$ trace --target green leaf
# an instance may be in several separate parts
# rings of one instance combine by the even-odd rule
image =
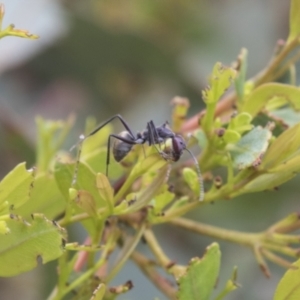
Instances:
[[[209,87],[203,91],[203,97],[205,102],[210,103],[216,103],[227,89],[228,89],[232,82],[236,74],[236,72],[234,69],[225,67],[220,63],[216,63],[213,69],[213,71],[210,77],[209,82]]]
[[[282,172],[278,173],[271,173],[263,174],[250,181],[250,182],[243,187],[234,192],[229,196],[234,197],[245,193],[260,192],[258,191],[272,190],[297,175],[296,173],[285,172]]]
[[[157,214],[162,212],[162,211],[165,207],[167,205],[174,199],[175,195],[169,191],[167,190],[166,190],[161,193],[155,196],[154,200],[151,203],[154,209],[154,212]]]
[[[274,97],[266,104],[265,108],[267,111],[271,111],[282,107],[287,105],[288,103],[285,97],[279,95]]]
[[[106,167],[107,151],[106,147],[99,147],[95,149],[94,149],[89,152],[88,153],[86,149],[86,153],[80,157],[81,162],[85,162],[95,173],[101,173],[105,174],[106,172]],[[108,169],[109,177],[111,179],[116,179],[120,177],[123,173],[123,168],[121,164],[117,162],[112,158],[111,157],[110,162]],[[84,144],[88,142],[89,140],[88,138],[84,143]]]
[[[290,7],[289,30],[289,35],[287,41],[287,43],[291,43],[290,42],[300,36],[300,1],[298,0],[292,0],[291,3]]]
[[[197,195],[199,195],[200,190],[198,174],[193,170],[190,168],[184,168],[182,173],[185,181],[189,186],[193,192]]]
[[[218,243],[214,243],[207,247],[205,255],[201,259],[196,257],[191,260],[185,274],[179,278],[178,282],[179,286],[178,299],[181,300],[208,300],[216,284],[219,274],[221,253],[219,247]]]
[[[98,173],[96,176],[96,185],[99,193],[102,198],[105,199],[106,203],[108,203],[111,211],[112,211],[114,204],[114,190],[111,186],[108,179],[104,174]]]
[[[238,287],[237,282],[236,284],[237,274],[237,268],[235,267],[233,271],[232,277],[227,281],[225,286],[224,288],[219,295],[214,299],[217,300],[222,300],[227,295],[231,292],[237,289]]]
[[[77,190],[85,190],[89,192],[92,196],[96,203],[98,209],[107,206],[108,204],[99,194],[96,184],[96,174],[87,166],[83,163],[79,162],[78,167],[77,178],[75,186]],[[71,187],[71,183],[73,179],[75,166],[72,164],[65,163],[58,161],[55,166],[55,178],[58,186],[67,201],[69,200],[69,188]]]
[[[10,233],[0,236],[0,276],[7,277],[14,276],[32,269],[38,265],[38,261],[44,264],[59,257],[63,254],[63,241],[66,236],[64,229],[60,227],[56,224],[48,220],[43,215],[35,214],[30,224],[20,217],[16,216],[6,222],[10,230]]]
[[[231,118],[229,123],[228,125],[228,129],[226,130],[232,130],[242,133],[245,131],[251,130],[253,126],[251,125],[252,117],[249,113],[243,112],[242,112]]]
[[[128,208],[124,213],[132,212],[136,211],[140,209],[149,203],[160,191],[160,189],[166,181],[168,172],[168,165],[166,165],[158,171],[157,174],[151,183],[136,196],[137,201],[136,201],[130,206]]]
[[[278,122],[283,123],[283,125],[288,125],[290,128],[298,123],[300,123],[300,112],[297,112],[293,110],[293,109],[289,107],[285,107],[285,108],[274,110],[268,113],[268,115],[272,118],[273,118]]]
[[[73,124],[75,118],[71,117],[65,122],[61,121],[57,121],[45,120],[41,117],[37,117],[36,122],[38,135],[37,152],[37,168],[38,172],[43,172],[47,171],[50,167],[51,163],[52,162],[65,139],[69,131]]]
[[[288,129],[284,132],[273,142],[264,156],[260,168],[268,170],[283,163],[297,154],[299,150],[300,146],[300,122],[294,126]]]
[[[7,174],[0,183],[0,205],[7,203],[4,207],[7,207],[4,211],[2,210],[3,213],[7,213],[7,212],[12,205],[14,209],[21,206],[29,200],[33,182],[34,182],[34,169],[26,170],[25,163],[21,163],[15,167],[12,171]]]
[[[280,97],[284,98],[293,106],[295,110],[300,110],[300,89],[297,87],[285,84],[275,83],[266,83],[256,88],[248,97],[238,110],[246,113],[247,112],[253,116],[256,116],[266,105],[269,101],[275,98]]]
[[[93,197],[89,192],[84,190],[79,190],[81,191],[78,191],[77,195],[74,200],[76,205],[84,211],[90,216],[96,218],[97,216],[96,202],[95,201]],[[74,195],[74,189],[70,189],[70,196],[73,197]]]
[[[208,137],[211,135],[211,132],[214,128],[214,124],[216,105],[223,93],[228,89],[232,82],[237,72],[233,68],[229,68],[223,67],[221,63],[216,63],[213,70],[212,74],[209,80],[209,87],[202,92],[203,98],[206,104],[206,112],[201,122],[202,128]]]
[[[280,164],[268,170],[269,173],[278,173],[283,172],[296,173],[300,172],[300,155],[297,155],[291,159]]]
[[[300,299],[300,279],[299,281],[300,275],[300,259],[291,265],[296,268],[295,269],[293,268],[289,269],[284,275],[277,286],[273,300],[293,300]]]
[[[66,202],[59,189],[54,178],[53,174],[43,173],[39,173],[35,179],[33,183],[33,187],[30,193],[30,199],[24,204],[18,208],[13,210],[14,213],[21,215],[24,217],[29,217],[33,213],[42,213],[49,219],[53,219],[63,212],[66,206]]]
[[[225,141],[227,145],[228,144],[232,143],[232,144],[236,143],[240,140],[241,136],[237,131],[233,130],[227,129],[222,137],[224,141]]]
[[[243,136],[234,146],[234,147],[230,149],[231,156],[235,167],[242,169],[246,168],[254,164],[262,155],[266,150],[268,146],[269,141],[272,135],[269,129],[258,126],[252,130],[248,133]]]
[[[163,167],[166,163],[166,161],[157,153],[155,153],[150,155],[144,159],[141,160],[135,165],[130,174],[133,178],[137,178],[137,177],[141,176],[147,172],[155,172],[159,169]]]

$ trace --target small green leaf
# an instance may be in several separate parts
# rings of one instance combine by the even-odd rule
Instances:
[[[165,207],[167,205],[174,199],[175,195],[169,191],[167,190],[165,190],[165,191],[161,193],[156,196],[151,204],[152,204],[156,213],[160,213]]]
[[[190,168],[184,168],[183,171],[183,176],[186,183],[188,184],[192,191],[198,195],[199,195],[200,188],[199,185],[199,180],[198,176],[196,172]]]
[[[287,43],[289,43],[293,40],[299,37],[300,33],[300,1],[298,0],[292,0],[291,3],[290,7],[289,30],[289,35],[287,41]]]
[[[75,199],[75,203],[76,205],[90,216],[96,218],[97,216],[96,202],[95,201],[93,197],[89,192],[84,190],[80,190],[79,192],[78,190],[77,196]],[[73,194],[72,192],[71,190],[71,194]]]
[[[243,112],[242,112],[231,118],[231,119],[228,125],[228,130],[234,130],[240,133],[243,133],[244,131],[252,129],[253,126],[251,125],[252,117],[249,113]]]
[[[240,140],[241,136],[237,131],[233,130],[227,129],[222,137],[223,139],[226,143],[227,144],[234,144],[238,142]]]
[[[40,261],[44,264],[59,257],[63,254],[63,241],[66,236],[64,229],[59,227],[58,225],[48,220],[43,215],[35,214],[30,224],[20,217],[16,216],[6,222],[10,230],[8,234],[0,236],[0,276],[7,277],[14,276],[32,269],[36,267]]]
[[[234,165],[240,169],[246,168],[254,164],[262,155],[266,150],[268,146],[269,141],[272,135],[269,129],[258,126],[252,130],[248,133],[243,136],[234,146],[230,151]]]
[[[10,206],[13,206],[14,209],[20,207],[29,200],[31,191],[33,186],[32,185],[34,181],[34,169],[26,170],[25,163],[21,163],[15,167],[12,171],[7,174],[0,183],[0,205],[7,201],[8,205],[5,205],[6,209],[4,209],[3,213],[7,212]]]
[[[209,80],[209,86],[202,93],[204,102],[206,103],[206,112],[204,116],[201,120],[201,125],[203,130],[207,136],[210,136],[214,126],[215,115],[216,105],[223,93],[228,89],[232,82],[237,72],[233,68],[229,68],[223,67],[221,63],[216,63],[213,70],[212,74]]]
[[[300,259],[291,265],[295,267],[295,269],[293,268],[289,269],[284,275],[277,286],[273,300],[293,300],[300,299],[300,279],[299,281],[300,275]]]
[[[298,153],[300,146],[300,122],[294,126],[288,129],[279,136],[271,145],[268,150],[265,154],[260,167],[267,170],[274,167],[279,165],[291,158]]]
[[[166,163],[166,162],[159,154],[155,153],[150,155],[144,159],[140,161],[135,165],[130,174],[131,177],[132,175],[135,179],[136,178],[142,175],[147,172],[157,171],[159,169],[163,167]]]
[[[129,205],[128,201],[127,200],[123,200],[119,205],[115,206],[112,214],[115,215],[117,215],[125,213],[125,212],[127,209]]]
[[[217,300],[222,300],[227,295],[231,292],[237,289],[238,287],[237,282],[236,284],[237,274],[237,268],[235,267],[233,271],[232,277],[227,281],[225,286],[224,288],[219,295],[214,299]]]
[[[49,170],[54,159],[56,155],[62,144],[66,138],[74,122],[74,119],[71,115],[66,122],[62,121],[58,121],[44,120],[43,118],[39,117],[36,118],[36,123],[38,136],[37,141],[37,164],[36,162],[38,172],[44,172]]]
[[[235,197],[241,194],[248,193],[263,191],[268,190],[272,190],[297,175],[296,173],[284,172],[280,173],[271,173],[263,174],[257,177],[241,188],[231,194],[231,197]]]
[[[240,107],[239,111],[247,112],[253,116],[256,116],[266,105],[269,101],[275,98],[280,97],[284,98],[293,106],[295,110],[300,110],[300,88],[291,85],[276,83],[266,83],[256,88],[245,100],[244,104]]]
[[[109,180],[108,179],[104,174],[100,173],[99,172],[96,176],[96,185],[98,189],[99,193],[102,198],[106,200],[106,201],[109,205],[112,211],[114,204],[114,191],[110,184]]]
[[[178,279],[179,288],[178,297],[179,300],[208,300],[216,284],[219,274],[221,253],[219,247],[218,243],[214,243],[207,247],[205,255],[201,258],[193,258],[190,262],[186,273]]]
[[[271,111],[282,107],[287,105],[288,103],[288,102],[285,97],[279,95],[274,97],[266,104],[265,108],[267,111]]]
[[[108,204],[99,194],[96,184],[96,174],[87,166],[83,163],[79,162],[78,166],[77,179],[74,187],[78,190],[85,190],[89,192],[92,196],[95,201],[98,208],[106,207]],[[55,166],[55,178],[58,186],[67,201],[69,200],[69,188],[71,187],[71,183],[73,179],[74,174],[75,164],[71,164],[65,163],[58,161]]]
[[[209,87],[203,91],[203,97],[205,102],[210,103],[216,103],[227,89],[228,89],[232,82],[236,74],[236,72],[234,69],[225,67],[220,63],[216,63],[213,69],[213,71],[210,77],[209,82]]]
[[[243,48],[240,53],[237,60],[238,68],[238,74],[234,81],[235,83],[235,87],[236,91],[239,101],[243,101],[244,95],[244,87],[246,78],[247,64],[247,57],[248,53],[247,49]]]
[[[300,156],[298,153],[298,155],[287,161],[285,161],[282,163],[268,170],[269,173],[299,173],[300,171]]]
[[[158,171],[157,174],[151,183],[144,189],[139,193],[138,193],[136,197],[137,201],[130,205],[125,213],[137,211],[146,205],[160,192],[160,188],[162,187],[165,182],[167,178],[168,169],[168,165],[166,165]]]

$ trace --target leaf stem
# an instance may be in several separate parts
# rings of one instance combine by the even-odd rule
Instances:
[[[246,233],[233,230],[229,230],[197,222],[183,218],[176,218],[170,221],[171,224],[181,227],[190,231],[216,238],[227,241],[233,242],[242,245],[248,246],[252,246],[254,240],[258,240],[262,237],[262,233]]]
[[[154,269],[154,265],[152,261],[140,253],[136,251],[132,253],[131,258],[138,266],[141,270],[153,283],[157,288],[165,294],[168,298],[172,300],[176,300],[177,299],[176,295],[177,291],[174,287],[172,287],[169,281],[168,281],[163,277]]]
[[[114,278],[126,262],[127,260],[135,249],[143,234],[146,228],[146,226],[144,222],[137,231],[135,235],[132,239],[128,240],[128,243],[125,242],[124,250],[120,255],[120,259],[114,266],[107,277],[103,281],[107,283],[109,282]]]

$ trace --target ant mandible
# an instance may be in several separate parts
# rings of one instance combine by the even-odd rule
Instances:
[[[182,155],[184,150],[190,154],[194,161],[197,170],[200,189],[199,201],[203,201],[204,195],[203,181],[199,165],[197,160],[190,150],[186,147],[186,143],[182,136],[174,133],[169,127],[167,122],[157,127],[152,120],[148,122],[145,130],[134,135],[134,134],[127,123],[121,115],[117,114],[99,125],[91,132],[87,136],[81,135],[80,140],[77,144],[73,146],[70,150],[74,149],[77,145],[81,145],[87,138],[95,134],[105,126],[115,119],[119,119],[126,130],[118,134],[110,134],[108,138],[107,148],[106,171],[106,176],[108,176],[108,168],[110,161],[110,156],[111,138],[117,139],[113,146],[113,155],[116,161],[119,162],[130,152],[133,146],[139,144],[141,145],[147,142],[149,146],[154,145],[159,154],[166,160],[178,161]],[[171,151],[165,152],[160,150],[160,145],[168,140],[171,139]],[[81,147],[79,147],[77,164],[73,180],[73,183],[76,182],[78,169],[78,165],[81,153]],[[159,145],[159,148],[156,146]]]

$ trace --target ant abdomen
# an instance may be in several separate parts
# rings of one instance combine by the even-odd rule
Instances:
[[[116,161],[119,162],[130,152],[134,144],[130,144],[121,140],[117,139],[115,139],[113,146],[113,155]],[[119,136],[120,136],[127,140],[131,140],[134,141],[133,137],[131,135],[128,131],[124,131],[119,134]]]

